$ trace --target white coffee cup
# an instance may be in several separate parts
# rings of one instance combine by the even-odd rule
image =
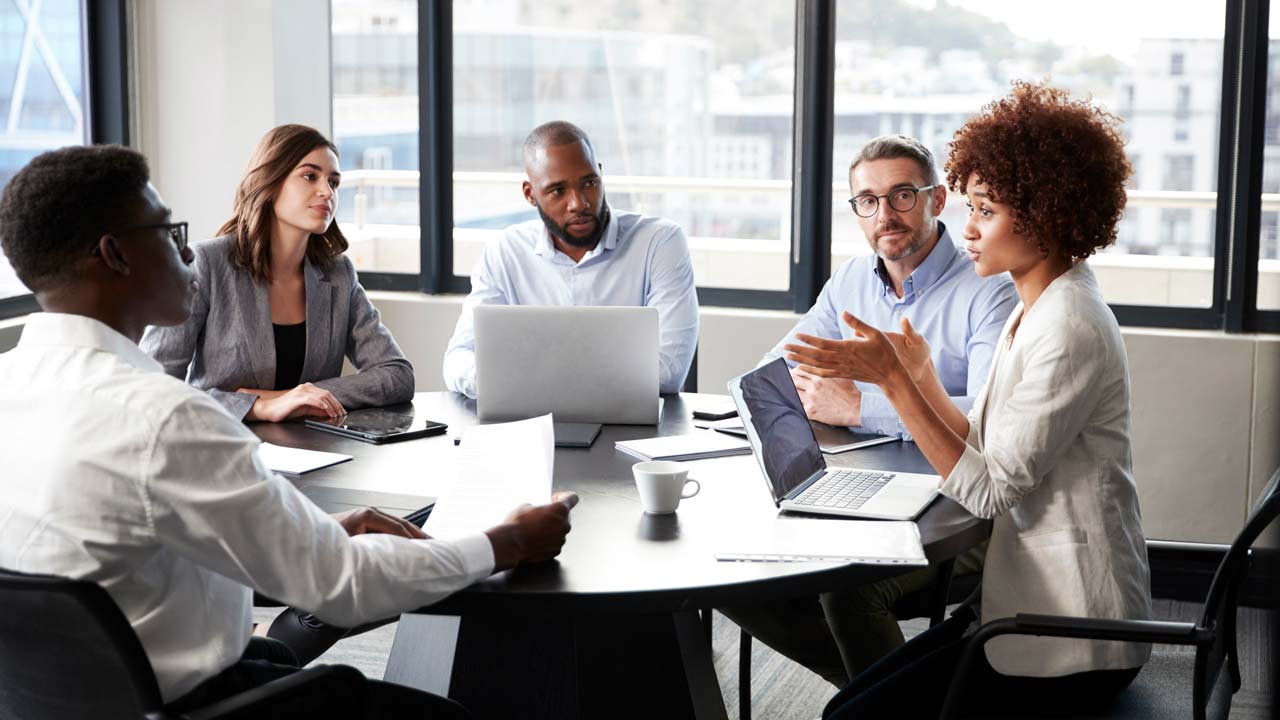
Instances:
[[[642,507],[647,514],[669,514],[675,512],[681,500],[695,496],[700,492],[700,484],[697,480],[688,478],[688,468],[681,463],[672,461],[645,461],[633,465],[633,471]],[[693,492],[687,494],[683,491],[691,482],[694,486]]]

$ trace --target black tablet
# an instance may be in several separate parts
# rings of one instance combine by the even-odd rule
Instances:
[[[350,412],[343,416],[335,418],[307,418],[304,423],[309,427],[376,444],[400,441],[444,433],[448,429],[446,424],[414,416],[411,410],[404,412],[393,411],[382,408],[369,408]]]

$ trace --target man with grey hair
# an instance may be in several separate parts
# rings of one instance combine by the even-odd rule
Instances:
[[[980,278],[938,218],[948,199],[929,150],[917,140],[900,135],[886,135],[870,140],[854,158],[849,169],[850,205],[873,253],[852,257],[834,273],[805,317],[762,359],[761,364],[785,356],[784,347],[799,333],[848,340],[855,331],[840,318],[845,310],[883,331],[900,331],[906,321],[929,342],[934,365],[953,402],[967,412],[987,377],[998,337],[1018,298],[1008,275]],[[840,687],[904,640],[890,607],[900,598],[930,586],[938,573],[931,567],[876,583],[775,605],[726,609],[726,614],[756,637]],[[877,386],[809,375],[793,365],[792,376],[810,420],[911,439],[896,412]],[[957,558],[956,573],[977,572],[986,546]]]
[[[582,129],[565,121],[552,121],[534,128],[523,144],[526,179],[522,184],[524,198],[537,212],[540,218],[511,226],[487,244],[471,276],[472,287],[444,357],[444,378],[448,388],[473,398],[476,394],[473,309],[481,304],[657,307],[659,317],[659,387],[662,394],[679,392],[689,371],[698,337],[698,307],[688,243],[680,227],[664,219],[611,210],[607,202],[594,147]]]

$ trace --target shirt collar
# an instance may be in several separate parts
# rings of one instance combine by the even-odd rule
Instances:
[[[609,210],[605,231],[596,247],[583,257],[583,262],[600,254],[604,251],[611,251],[616,248],[618,241],[618,233],[617,224],[614,219],[612,210]],[[549,231],[544,222],[534,246],[535,254],[543,257],[554,258],[557,251]]]
[[[91,349],[111,353],[133,367],[146,372],[163,372],[162,366],[139,348],[137,344],[100,321],[82,315],[42,312],[33,314],[28,317],[18,343],[18,347],[70,347]]]
[[[938,221],[938,241],[923,261],[908,277],[904,283],[904,296],[921,293],[941,278],[960,253],[952,241],[944,223]],[[882,292],[893,292],[892,282],[884,265],[883,259],[877,256],[873,268],[873,272],[882,284]]]

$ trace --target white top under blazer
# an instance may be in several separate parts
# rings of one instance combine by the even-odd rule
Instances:
[[[987,382],[970,413],[966,451],[940,489],[978,517],[995,518],[982,581],[981,622],[1028,613],[1119,619],[1149,619],[1151,609],[1149,569],[1132,466],[1129,379],[1125,349],[1116,319],[1102,297],[1091,269],[1083,261],[1053,281],[1028,312],[1020,303],[1005,324]],[[1149,644],[1002,635],[986,644],[986,655],[994,670],[1012,676],[1051,677],[1093,670],[1140,667],[1150,655]]]

